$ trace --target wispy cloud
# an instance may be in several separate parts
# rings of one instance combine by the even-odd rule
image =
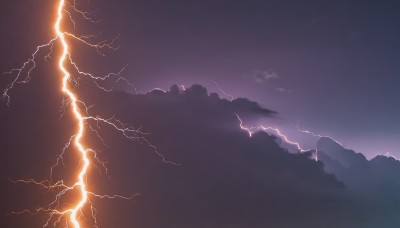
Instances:
[[[253,80],[258,83],[265,83],[275,79],[279,78],[279,75],[277,73],[270,69],[266,69],[268,70],[260,71],[254,71],[252,75]]]

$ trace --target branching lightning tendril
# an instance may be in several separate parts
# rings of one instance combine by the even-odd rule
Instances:
[[[282,139],[284,142],[295,147],[300,152],[310,151],[311,150],[303,149],[299,142],[291,141],[285,134],[284,135],[280,129],[267,126],[260,125],[252,127],[248,127],[244,126],[243,122],[239,115],[235,113],[236,116],[239,121],[240,125],[240,128],[248,133],[249,137],[252,137],[254,133],[258,131],[271,132],[275,135]]]
[[[235,113],[236,116],[239,122],[239,125],[242,130],[247,132],[250,138],[251,137],[252,137],[254,133],[260,131],[269,132],[275,135],[281,139],[287,144],[290,145],[294,146],[299,152],[305,152],[310,151],[315,152],[315,160],[318,161],[318,148],[314,148],[306,149],[302,147],[300,143],[289,139],[289,137],[283,133],[280,129],[269,126],[259,125],[251,127],[246,127],[243,122],[239,115]],[[312,137],[323,138],[328,138],[340,145],[342,146],[344,145],[332,137],[330,136],[317,134],[308,130],[301,129],[297,123],[296,128],[300,133],[308,134],[312,136]]]
[[[297,124],[296,127],[299,132],[311,135],[311,136],[319,138],[328,138],[341,146],[343,146],[343,144],[337,140],[330,136],[326,135],[321,135],[308,130],[301,129],[299,126],[299,124]],[[315,160],[318,161],[318,148],[315,149],[316,154],[315,156]]]
[[[66,65],[70,66],[81,76],[85,76],[92,80],[98,88],[109,93],[112,89],[104,87],[101,83],[112,78],[116,84],[121,81],[131,86],[134,92],[138,92],[133,84],[121,75],[126,66],[122,70],[117,73],[110,73],[103,77],[97,77],[90,73],[84,72],[79,69],[78,64],[74,62],[72,58],[68,39],[73,39],[96,50],[98,54],[104,56],[103,49],[117,50],[119,48],[115,44],[116,38],[91,44],[90,39],[98,36],[96,35],[78,36],[63,30],[62,26],[65,16],[72,22],[74,29],[76,25],[71,12],[81,16],[86,20],[93,23],[97,23],[100,21],[94,19],[91,13],[86,12],[77,8],[76,0],[71,2],[67,0],[58,0],[57,14],[57,18],[54,24],[54,29],[56,36],[47,43],[43,45],[38,46],[32,56],[18,68],[5,73],[16,76],[12,81],[3,91],[2,97],[6,102],[9,107],[11,99],[9,92],[18,84],[30,82],[32,72],[36,66],[36,58],[40,51],[46,48],[50,51],[44,58],[46,61],[51,58],[53,51],[53,46],[58,42],[61,44],[62,52],[58,60],[58,68],[62,75],[62,84],[61,88],[66,98],[63,101],[63,106],[69,104],[78,129],[65,145],[61,153],[57,158],[56,163],[51,167],[50,176],[50,180],[38,181],[33,179],[23,180],[10,180],[14,183],[34,184],[49,191],[57,191],[55,198],[47,207],[34,210],[25,210],[18,212],[13,212],[9,214],[24,214],[35,215],[43,213],[47,215],[47,219],[43,227],[47,227],[52,224],[55,227],[63,223],[68,228],[70,224],[75,228],[83,227],[80,220],[85,217],[83,210],[85,208],[90,209],[94,227],[98,227],[96,216],[97,212],[90,198],[95,197],[102,199],[118,199],[131,200],[135,198],[137,194],[128,197],[117,195],[100,195],[90,191],[86,181],[89,168],[96,165],[95,161],[108,172],[105,162],[101,161],[95,150],[89,148],[84,145],[85,133],[90,130],[93,133],[104,143],[104,141],[99,132],[100,124],[104,124],[114,129],[125,137],[130,140],[139,140],[144,142],[166,163],[178,165],[169,161],[145,137],[146,133],[140,130],[125,124],[114,117],[108,118],[90,115],[89,111],[90,107],[85,104],[71,88],[70,83],[78,84],[72,76]],[[64,164],[64,155],[71,145],[80,153],[81,164],[75,183],[68,185],[62,180],[54,182],[53,177],[54,168]],[[71,205],[66,209],[61,209],[60,201],[69,191],[79,191],[79,201]]]

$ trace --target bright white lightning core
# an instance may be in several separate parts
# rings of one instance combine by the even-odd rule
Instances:
[[[73,113],[78,123],[79,129],[75,137],[75,146],[81,154],[81,158],[83,161],[83,166],[79,173],[77,182],[72,187],[79,187],[81,194],[81,200],[72,208],[63,213],[70,213],[70,220],[73,224],[75,228],[79,228],[80,224],[77,218],[78,213],[85,205],[88,199],[88,193],[86,184],[84,179],[86,178],[87,172],[91,162],[88,157],[88,149],[84,148],[81,142],[84,134],[84,120],[82,115],[78,107],[77,97],[68,87],[68,83],[71,76],[69,72],[66,70],[64,65],[66,57],[69,53],[69,47],[67,43],[63,32],[61,31],[60,24],[63,18],[63,11],[65,4],[65,0],[60,0],[58,11],[58,17],[55,25],[55,29],[58,37],[62,44],[63,50],[62,55],[59,61],[59,69],[63,72],[62,88],[63,92],[68,96],[72,105]]]
[[[108,118],[90,115],[89,108],[84,101],[80,100],[78,94],[70,86],[71,81],[77,85],[77,81],[68,69],[71,68],[75,70],[79,76],[86,77],[92,80],[97,87],[106,92],[112,91],[101,84],[109,80],[116,82],[123,81],[134,88],[133,84],[120,75],[123,69],[118,73],[110,73],[103,77],[94,76],[93,74],[81,71],[77,63],[73,61],[72,54],[70,51],[69,40],[70,38],[96,50],[100,55],[104,55],[103,49],[108,49],[115,50],[119,47],[114,46],[115,39],[94,43],[90,41],[96,35],[82,36],[78,36],[64,30],[62,25],[67,22],[63,18],[68,18],[75,28],[76,23],[73,19],[73,13],[81,16],[86,20],[93,23],[97,23],[97,20],[93,19],[90,14],[77,8],[76,0],[58,0],[57,14],[57,18],[54,24],[54,30],[57,36],[44,45],[38,46],[32,56],[19,68],[13,69],[6,74],[16,75],[14,79],[4,90],[2,96],[9,107],[11,98],[9,93],[16,85],[29,82],[32,74],[36,66],[36,58],[43,49],[49,50],[45,57],[46,63],[53,53],[53,47],[58,41],[61,46],[61,54],[58,58],[58,67],[62,77],[62,81],[61,90],[65,95],[75,121],[76,126],[78,130],[70,139],[57,159],[56,163],[51,167],[50,180],[38,181],[33,179],[12,181],[16,183],[35,184],[42,188],[58,191],[54,200],[46,207],[42,207],[32,211],[26,210],[10,213],[13,214],[26,214],[35,215],[43,213],[48,217],[43,227],[47,227],[51,225],[57,227],[63,224],[66,227],[72,226],[76,228],[82,227],[82,218],[87,218],[84,212],[86,208],[91,211],[90,215],[92,219],[93,226],[98,227],[96,215],[96,210],[91,200],[92,196],[102,199],[119,199],[132,200],[137,194],[128,197],[117,195],[99,195],[89,190],[92,187],[87,185],[88,171],[95,163],[99,163],[107,172],[107,168],[104,162],[100,161],[99,157],[95,151],[84,144],[85,135],[91,132],[103,142],[103,140],[98,130],[100,124],[107,125],[130,140],[139,140],[144,142],[165,162],[171,164],[176,164],[167,160],[145,137],[146,133],[132,127],[123,123],[114,117]],[[59,165],[64,163],[63,158],[65,151],[73,145],[75,150],[80,156],[80,165],[74,183],[68,184],[63,180],[53,182],[53,169]],[[67,209],[61,207],[61,202],[69,192],[75,192],[78,190],[79,194],[77,203],[71,203]]]

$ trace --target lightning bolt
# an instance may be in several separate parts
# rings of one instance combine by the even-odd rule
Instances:
[[[66,211],[66,212],[70,213],[70,220],[73,224],[75,228],[81,227],[77,219],[77,214],[83,207],[87,202],[88,198],[88,194],[87,187],[85,183],[84,178],[86,178],[87,171],[91,163],[88,157],[88,150],[82,145],[81,140],[83,138],[84,130],[84,119],[78,107],[78,100],[76,95],[69,89],[68,84],[69,80],[71,77],[70,73],[66,70],[64,65],[67,55],[70,55],[69,51],[69,47],[65,38],[64,34],[61,30],[60,25],[62,21],[63,17],[63,13],[65,4],[65,0],[60,0],[58,8],[58,17],[55,26],[56,33],[62,44],[63,50],[62,55],[59,61],[59,68],[63,74],[62,85],[62,90],[69,98],[72,105],[73,113],[78,123],[79,128],[77,133],[75,137],[75,146],[81,154],[81,157],[84,163],[80,171],[78,177],[78,181],[74,185],[74,187],[79,187],[81,194],[81,199],[75,207]]]
[[[259,125],[250,127],[244,126],[243,121],[238,114],[235,113],[236,116],[239,122],[239,125],[242,130],[247,132],[250,138],[251,137],[252,137],[254,133],[260,131],[269,132],[277,136],[283,140],[286,143],[293,146],[300,152],[304,152],[312,150],[313,149],[304,149],[300,144],[300,143],[290,140],[280,129],[269,126]]]
[[[3,91],[2,97],[9,107],[11,98],[9,92],[18,84],[28,83],[31,79],[31,75],[36,66],[36,59],[41,50],[48,48],[48,53],[44,58],[46,61],[52,57],[54,43],[58,41],[62,48],[62,52],[58,59],[58,68],[62,77],[62,82],[61,89],[67,99],[64,98],[62,110],[66,104],[70,105],[72,114],[75,120],[77,131],[69,140],[58,157],[55,164],[51,167],[50,180],[38,181],[33,179],[25,180],[10,180],[14,183],[34,184],[50,191],[57,191],[55,198],[46,208],[39,208],[35,210],[26,210],[9,213],[18,215],[23,214],[35,215],[43,213],[47,215],[47,220],[43,227],[47,227],[52,223],[55,228],[62,223],[68,228],[70,224],[75,228],[80,228],[82,225],[80,221],[81,217],[86,218],[83,211],[86,207],[90,209],[94,227],[98,227],[96,215],[96,209],[91,201],[91,197],[96,197],[102,199],[114,199],[133,200],[138,194],[127,197],[118,195],[100,195],[88,190],[91,187],[87,185],[88,171],[91,167],[95,166],[95,162],[99,163],[107,172],[106,162],[102,162],[99,158],[95,150],[89,148],[84,145],[85,133],[90,130],[104,143],[104,141],[99,132],[100,126],[102,124],[109,126],[125,137],[129,140],[135,141],[139,140],[146,143],[166,164],[179,165],[179,164],[168,161],[164,155],[145,137],[147,133],[126,124],[114,117],[108,118],[104,118],[100,116],[95,116],[90,114],[90,107],[85,104],[71,88],[71,82],[78,86],[77,80],[73,78],[67,66],[71,66],[76,71],[78,75],[87,77],[92,80],[97,87],[105,92],[110,92],[114,88],[107,88],[101,84],[112,79],[114,83],[123,82],[131,86],[133,91],[138,94],[143,93],[137,91],[134,85],[121,75],[126,66],[117,73],[111,73],[101,77],[80,70],[77,63],[74,62],[71,55],[68,39],[73,39],[95,49],[99,55],[104,56],[103,49],[117,50],[114,44],[116,38],[96,43],[89,42],[91,38],[97,37],[97,35],[77,36],[63,30],[62,25],[66,15],[75,28],[76,24],[71,13],[74,12],[81,16],[86,20],[93,23],[99,23],[93,18],[90,13],[80,10],[76,6],[76,0],[72,2],[65,0],[58,0],[57,14],[57,18],[54,24],[55,38],[51,39],[48,43],[38,46],[30,58],[19,68],[13,69],[5,74],[11,74],[16,76],[12,81]],[[72,145],[79,154],[81,163],[78,174],[75,178],[75,182],[69,185],[62,180],[53,182],[53,169],[64,163],[63,156]],[[66,209],[60,209],[61,200],[67,193],[73,191],[79,191],[79,200]]]
[[[308,134],[314,137],[321,138],[328,138],[338,144],[343,147],[343,144],[337,140],[330,136],[326,135],[321,135],[308,130],[305,130],[301,128],[300,129],[299,122],[296,126],[297,130],[302,133]],[[318,161],[318,148],[315,148],[316,156],[315,155],[315,160]]]
[[[306,149],[302,147],[300,143],[289,139],[289,137],[284,134],[280,129],[269,126],[260,125],[256,126],[248,127],[244,125],[242,120],[239,115],[235,113],[236,116],[239,122],[240,129],[248,133],[249,137],[252,137],[254,133],[260,131],[269,132],[277,136],[283,140],[286,143],[293,146],[300,152],[314,151],[315,153],[315,161],[318,161],[318,148],[308,148]],[[308,134],[314,137],[323,138],[328,138],[340,145],[343,146],[343,144],[337,140],[330,136],[317,134],[311,131],[302,129],[301,129],[297,123],[296,128],[300,133]],[[383,155],[383,156],[395,158],[396,160],[398,159],[394,157],[390,155],[386,154],[387,155]]]
[[[342,143],[330,136],[326,135],[321,135],[308,130],[305,130],[299,127],[299,124],[297,124],[296,127],[298,131],[302,133],[309,134],[314,137],[323,138],[328,138],[335,142],[341,146],[343,146],[343,143]]]
[[[231,101],[233,101],[234,97],[233,95],[232,97],[232,95],[228,93],[224,90],[222,88],[216,81],[209,79],[206,80],[209,82],[210,82],[215,85],[218,90],[226,97]]]

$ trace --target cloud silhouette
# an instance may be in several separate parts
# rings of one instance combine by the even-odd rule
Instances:
[[[127,172],[132,180],[130,185],[139,187],[136,191],[142,194],[134,224],[140,227],[261,227],[269,226],[278,227],[318,227],[321,222],[305,218],[318,215],[334,224],[338,216],[343,213],[340,209],[349,202],[336,200],[336,195],[345,190],[343,184],[323,170],[323,165],[310,159],[311,153],[291,154],[279,146],[276,137],[262,132],[256,134],[251,138],[239,126],[239,122],[234,113],[238,112],[247,117],[257,115],[265,117],[272,116],[274,112],[260,107],[257,103],[242,98],[232,101],[221,99],[215,94],[208,94],[205,87],[195,85],[182,92],[175,85],[167,92],[157,90],[144,95],[132,95],[117,93],[101,98],[102,102],[95,107],[96,111],[105,116],[115,115],[136,125],[140,124],[147,131],[152,133],[149,138],[168,159],[181,165],[176,167],[164,164],[149,150],[145,153],[137,153],[147,148],[135,149],[136,145],[119,140],[115,143],[108,141],[109,148],[125,155],[112,158],[118,160],[114,162],[125,169],[114,176],[125,176]],[[164,222],[154,222],[151,218],[163,217]],[[112,110],[107,107],[111,105],[115,106]],[[147,207],[142,212],[139,207]]]
[[[400,211],[400,181],[398,177],[400,173],[400,162],[394,158],[380,155],[370,160],[366,160],[365,156],[352,150],[346,149],[329,138],[323,137],[317,142],[318,153],[318,157],[324,164],[326,171],[335,175],[338,179],[344,183],[346,187],[351,193],[351,197],[367,206],[357,210],[371,217],[365,220],[369,222],[367,227],[397,227],[400,223],[397,215]]]
[[[398,163],[381,157],[369,162],[345,150],[340,157],[332,156],[341,148],[336,145],[324,147],[325,143],[320,144],[320,157],[326,155],[326,165],[310,159],[312,153],[292,154],[279,146],[277,138],[264,132],[260,132],[251,137],[240,129],[235,113],[239,113],[246,118],[262,117],[267,118],[273,117],[276,113],[244,98],[229,101],[221,98],[216,94],[208,94],[207,89],[199,85],[194,85],[183,92],[176,85],[167,91],[155,90],[146,94],[134,95],[121,92],[104,93],[100,91],[95,94],[87,92],[92,88],[80,88],[80,95],[91,105],[90,112],[106,117],[115,116],[151,134],[145,136],[168,160],[181,164],[177,166],[164,163],[154,150],[141,140],[131,142],[120,136],[112,129],[100,124],[99,132],[104,140],[105,148],[97,137],[86,136],[86,143],[96,149],[103,149],[101,157],[108,162],[110,180],[94,166],[89,186],[102,193],[141,193],[134,203],[93,199],[93,203],[98,209],[99,223],[104,227],[141,227],[146,228],[159,227],[190,228],[211,227],[280,227],[284,228],[321,227],[373,227],[380,222],[388,227],[396,227],[399,223],[395,216],[397,207],[394,203],[389,204],[385,201],[367,201],[367,197],[352,197],[357,193],[363,194],[367,189],[352,187],[344,177],[363,174],[364,163],[373,163],[378,170],[384,170],[387,162]],[[16,185],[7,182],[6,178],[32,178],[43,179],[48,177],[49,168],[73,131],[71,117],[66,111],[60,120],[59,109],[60,103],[57,91],[46,87],[46,80],[28,85],[23,94],[16,96],[12,107],[1,113],[0,123],[2,127],[0,146],[5,158],[1,171],[2,185],[1,194],[2,198],[1,212],[24,208],[30,208],[48,201],[50,197],[33,187]],[[2,217],[2,227],[22,227],[42,225],[41,217],[11,217]],[[56,170],[57,177],[67,177],[77,164],[73,162],[74,154],[72,149],[65,160],[66,166]],[[364,209],[377,202],[384,208],[395,208],[392,212]],[[355,175],[353,168],[360,171]]]

